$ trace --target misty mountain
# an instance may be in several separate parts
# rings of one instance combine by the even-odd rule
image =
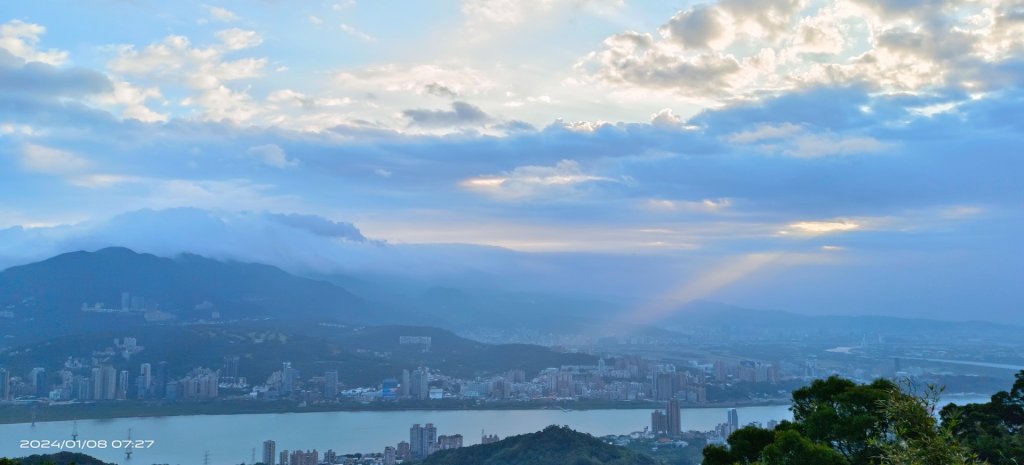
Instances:
[[[40,262],[10,268],[0,273],[0,308],[5,311],[0,326],[7,335],[15,327],[35,321],[34,330],[55,334],[98,328],[125,327],[152,321],[175,322],[271,318],[285,318],[298,321],[312,320],[353,323],[380,322],[366,308],[365,302],[341,287],[328,282],[298,277],[269,265],[213,260],[189,253],[170,258],[137,253],[125,248],[108,248],[93,252],[75,252],[63,254]]]

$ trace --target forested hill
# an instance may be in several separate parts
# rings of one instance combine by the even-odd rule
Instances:
[[[67,452],[66,451],[53,454],[44,454],[12,459],[8,458],[0,458],[0,465],[114,465],[102,461],[86,454]]]
[[[425,459],[421,465],[544,465],[555,464],[578,465],[652,465],[656,463],[653,459],[625,448],[607,444],[589,434],[579,433],[567,427],[550,426],[539,432],[509,437],[496,443],[436,452]]]

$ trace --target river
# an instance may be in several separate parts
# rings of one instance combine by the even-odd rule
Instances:
[[[537,431],[551,424],[564,425],[595,435],[624,434],[641,430],[650,424],[650,409],[602,409],[598,410],[499,410],[344,412],[181,416],[87,420],[77,421],[79,440],[125,440],[131,427],[133,439],[155,441],[149,449],[136,449],[131,461],[124,460],[124,451],[98,448],[81,451],[106,461],[126,465],[174,464],[197,465],[204,463],[204,454],[208,452],[209,465],[226,465],[252,462],[252,451],[254,447],[257,461],[261,460],[261,443],[269,438],[275,441],[277,450],[316,449],[322,453],[330,448],[339,453],[380,452],[386,447],[408,439],[410,426],[415,423],[434,423],[440,435],[463,434],[466,446],[479,443],[482,431],[502,437]],[[41,440],[62,441],[70,439],[75,425],[70,421],[0,425],[0,456],[15,457],[59,451],[20,448],[22,440]],[[683,430],[707,431],[726,420],[726,408],[683,408],[681,416]],[[790,419],[791,414],[786,405],[737,407],[740,424]],[[955,399],[957,403],[988,400],[984,399]]]

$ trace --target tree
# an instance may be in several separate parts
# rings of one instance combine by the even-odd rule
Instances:
[[[753,426],[746,426],[732,433],[727,439],[728,447],[713,445],[707,446],[704,450],[704,465],[732,465],[737,464],[746,465],[755,463],[760,459],[763,449],[774,441],[775,435],[773,431]]]
[[[979,458],[995,465],[1017,465],[1024,464],[1024,369],[1016,374],[1014,383],[1009,392],[1001,391],[992,396],[990,402],[982,404],[971,404],[960,406],[950,404],[941,410],[941,417],[944,424],[950,424],[953,436],[977,454]]]
[[[884,432],[872,440],[872,444],[880,450],[879,462],[884,465],[977,465],[985,463],[978,459],[976,454],[961,445],[953,435],[954,422],[953,418],[940,424],[935,417],[936,408],[942,389],[930,385],[921,397],[909,396],[898,390],[893,390],[881,406],[886,423]]]
[[[846,458],[853,465],[872,464],[871,458],[879,456],[879,450],[871,444],[871,439],[881,432],[885,419],[879,408],[880,403],[888,398],[892,392],[898,391],[898,386],[890,381],[879,379],[867,385],[859,385],[849,380],[834,376],[824,380],[816,380],[809,386],[799,389],[793,393],[793,404],[794,422],[798,430],[811,441],[826,444]]]
[[[824,444],[816,443],[793,429],[777,432],[775,440],[762,451],[761,465],[848,465],[849,463],[845,457],[830,447]]]

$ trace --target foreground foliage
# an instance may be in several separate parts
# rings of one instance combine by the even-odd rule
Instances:
[[[945,407],[941,413],[941,421],[937,418],[936,410],[941,388],[929,387],[921,396],[908,394],[908,386],[901,387],[890,381],[880,379],[864,386],[838,377],[814,381],[811,385],[793,392],[793,422],[784,422],[772,431],[752,426],[742,428],[730,435],[725,446],[712,445],[704,449],[704,465],[899,465],[1022,465],[1024,461],[1024,372],[1021,371],[1011,391],[996,394],[990,403]]]
[[[1010,391],[1001,391],[992,396],[990,402],[982,404],[970,404],[961,406],[949,405],[942,409],[941,414],[942,421],[952,423],[952,433],[961,442],[978,454],[980,458],[994,465],[1024,465],[1024,370],[1016,374],[1016,379]]]

